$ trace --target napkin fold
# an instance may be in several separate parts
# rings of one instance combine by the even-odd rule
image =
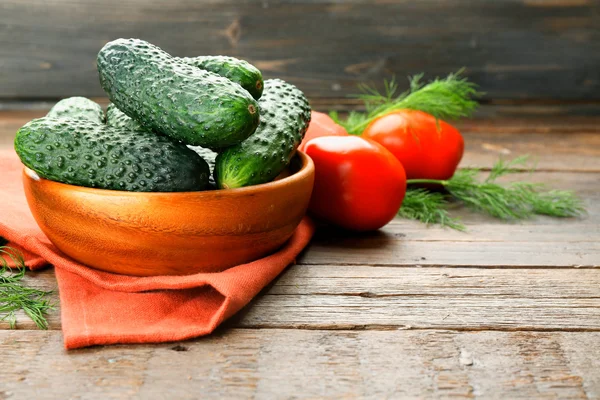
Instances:
[[[290,264],[309,242],[314,232],[314,225],[308,218],[304,219],[286,244],[275,253],[253,262],[236,266],[219,273],[201,273],[184,276],[133,277],[94,270],[71,259],[59,251],[39,229],[29,210],[23,190],[21,174],[23,166],[14,151],[2,150],[0,154],[0,194],[3,206],[0,215],[0,235],[9,241],[9,245],[22,251],[28,267],[35,270],[49,264],[54,265],[60,295],[62,327],[65,347],[71,349],[89,346],[122,343],[152,343],[182,340],[211,333],[216,327],[243,307]]]

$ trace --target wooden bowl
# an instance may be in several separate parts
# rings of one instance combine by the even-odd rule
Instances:
[[[79,262],[94,268],[115,273],[140,276],[161,275],[178,275],[220,271],[232,266],[252,261],[273,252],[289,238],[306,213],[314,182],[314,166],[312,160],[299,151],[290,166],[290,175],[270,183],[237,189],[196,192],[156,193],[129,192],[89,188],[60,183],[40,178],[34,171],[24,168],[23,179],[26,197],[32,213],[41,229],[58,249]]]

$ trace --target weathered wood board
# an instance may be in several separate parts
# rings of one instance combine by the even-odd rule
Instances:
[[[99,347],[64,353],[60,332],[0,331],[0,398],[15,399],[42,398],[127,399],[270,398],[326,399],[441,398],[530,399],[535,398],[593,399],[600,397],[600,352],[598,332],[461,332],[442,330],[410,331],[318,331],[266,329],[231,329],[203,339],[173,344]]]
[[[5,0],[0,3],[0,98],[55,98],[75,95],[102,96],[95,67],[96,52],[108,41],[120,37],[142,38],[158,45],[175,55],[227,54],[247,59],[257,65],[267,78],[280,77],[296,84],[312,98],[341,98],[356,91],[357,82],[371,81],[379,83],[393,75],[401,78],[423,72],[429,77],[444,76],[465,66],[468,77],[478,83],[486,93],[486,99],[523,99],[600,100],[600,2],[593,0],[501,0],[337,1],[221,0],[217,1],[201,0],[109,0],[98,2],[83,0]]]
[[[337,265],[297,265],[290,268],[243,312],[227,323],[229,327],[266,328],[341,329],[427,329],[432,328],[466,330],[529,330],[600,331],[600,272],[595,269],[578,270],[569,268],[539,269],[456,268],[378,267],[367,264],[368,260],[363,258],[362,264],[349,266]],[[49,290],[55,290],[53,301],[57,307],[49,316],[50,329],[60,329],[59,305],[54,274],[48,270],[28,277],[26,283]],[[20,312],[18,319],[18,329],[34,329],[35,325]],[[0,323],[0,329],[7,329],[7,323]],[[355,252],[356,260],[361,259],[360,252]]]

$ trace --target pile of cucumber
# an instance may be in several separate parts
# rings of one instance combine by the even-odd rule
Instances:
[[[101,85],[111,102],[105,114],[97,103],[82,97],[73,97],[59,101],[45,117],[31,121],[18,130],[15,140],[15,150],[24,164],[43,178],[74,185],[116,190],[162,192],[197,191],[212,188],[229,189],[265,183],[273,180],[287,167],[304,136],[310,120],[310,107],[303,93],[294,86],[279,79],[263,80],[261,72],[249,63],[232,57],[210,56],[191,58],[176,58],[147,42],[136,39],[119,39],[106,44],[99,52],[97,62]]]

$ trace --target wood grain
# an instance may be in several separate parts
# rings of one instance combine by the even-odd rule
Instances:
[[[178,399],[213,398],[237,399],[254,398],[373,398],[479,398],[502,399],[559,398],[582,399],[600,397],[600,381],[597,372],[600,367],[599,333],[481,332],[470,333],[440,330],[414,331],[309,331],[234,329],[203,339],[176,344],[113,346],[64,352],[60,332],[20,332],[0,331],[0,375],[0,397],[12,399],[47,397],[102,399],[108,398]]]
[[[536,165],[537,170],[548,171],[572,171],[585,172],[589,171],[600,172],[600,133],[596,132],[585,133],[581,132],[568,134],[561,132],[540,134],[521,132],[507,133],[501,124],[496,131],[482,131],[472,130],[467,127],[462,131],[465,141],[465,152],[460,167],[471,166],[489,168],[500,158],[510,160],[522,155],[529,155],[531,163]]]
[[[370,81],[381,83],[384,77],[403,77],[425,71],[428,77],[443,76],[464,66],[470,79],[480,84],[488,99],[600,99],[600,31],[598,25],[600,6],[597,1],[465,0],[446,2],[424,0],[416,2],[398,1],[316,1],[288,2],[260,0],[242,2],[231,0],[210,1],[178,0],[167,2],[156,0],[110,0],[99,2],[80,0],[56,0],[50,4],[43,0],[5,0],[0,5],[0,24],[3,28],[0,38],[0,98],[55,98],[75,95],[102,96],[95,67],[96,53],[107,41],[120,37],[140,37],[158,45],[174,55],[227,54],[247,59],[260,67],[267,78],[279,77],[296,84],[312,98],[339,98],[355,91],[357,82]]]
[[[278,327],[312,329],[424,329],[435,328],[465,330],[581,330],[600,331],[600,282],[596,271],[550,270],[510,270],[494,269],[396,268],[353,265],[349,266],[297,266],[291,269],[263,296],[258,298],[253,305],[233,322],[232,326],[257,328]]]
[[[466,330],[529,330],[600,331],[600,276],[595,269],[505,269],[463,268],[375,267],[364,264],[350,266],[328,265],[297,265],[290,268],[243,312],[228,323],[228,327],[325,329],[329,330],[350,329],[427,329],[432,328]],[[56,291],[55,277],[50,269],[27,279],[25,283]],[[50,329],[61,329],[57,292],[52,299],[58,308],[49,315]],[[33,323],[21,313],[18,317],[17,329],[35,329]],[[0,323],[0,329],[7,329],[7,323]]]

